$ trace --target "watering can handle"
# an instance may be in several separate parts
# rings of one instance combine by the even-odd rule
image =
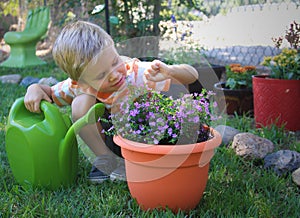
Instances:
[[[42,100],[40,106],[41,110],[45,116],[45,120],[50,123],[54,125],[54,126],[56,125],[56,121],[58,117],[62,117],[62,114],[56,106],[48,102],[49,101]]]

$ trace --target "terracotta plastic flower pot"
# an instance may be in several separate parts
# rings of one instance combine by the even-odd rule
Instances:
[[[254,114],[257,127],[266,126],[273,124],[280,126],[284,125],[287,130],[295,131],[300,130],[300,80],[290,80],[276,79],[268,78],[268,76],[255,76],[252,78],[253,84],[254,106]]]
[[[179,209],[187,211],[195,208],[201,200],[208,178],[209,163],[214,154],[214,149],[220,145],[221,141],[221,136],[217,131],[213,130],[214,137],[205,142],[193,144],[172,146],[168,145],[151,145],[139,143],[125,139],[120,136],[115,136],[113,141],[121,147],[123,157],[125,158],[125,163],[128,187],[133,198],[135,198],[143,210],[158,208],[162,209],[169,208],[174,212],[178,212]]]

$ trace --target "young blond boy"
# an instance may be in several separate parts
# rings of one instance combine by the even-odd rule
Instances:
[[[53,102],[59,106],[71,105],[73,122],[77,120],[85,114],[96,102],[103,102],[107,108],[106,115],[107,117],[114,100],[118,95],[129,83],[138,85],[143,83],[150,88],[157,90],[168,90],[171,82],[175,82],[183,84],[188,84],[193,82],[197,79],[198,75],[197,71],[191,66],[186,64],[176,65],[168,65],[158,60],[153,61],[145,66],[137,58],[125,63],[116,51],[112,38],[100,27],[92,23],[83,21],[78,21],[65,26],[54,43],[53,52],[53,58],[59,67],[68,74],[69,78],[51,87],[46,85],[34,84],[28,87],[24,100],[25,106],[29,111],[39,113],[41,100],[45,100],[49,102]],[[108,179],[126,179],[125,174],[124,167],[116,168],[116,163],[114,154],[121,156],[119,147],[113,143],[112,138],[101,134],[102,128],[106,129],[105,124],[99,123],[85,126],[81,131],[79,135],[94,153],[97,157],[90,172],[89,179],[94,182],[101,182]]]

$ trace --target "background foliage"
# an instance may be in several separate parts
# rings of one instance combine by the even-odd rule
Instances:
[[[174,14],[178,20],[200,20],[204,17],[209,17],[217,14],[221,12],[225,13],[231,8],[235,6],[257,4],[262,4],[268,2],[267,0],[229,0],[227,1],[219,0],[134,0],[109,0],[109,8],[110,14],[119,17],[119,25],[111,25],[111,33],[113,37],[122,40],[138,36],[159,35],[160,31],[157,24],[162,20],[170,20],[171,14]],[[90,13],[96,5],[105,4],[105,0],[73,0],[69,1],[65,0],[9,0],[5,0],[0,2],[0,15],[2,18],[0,24],[0,29],[2,25],[3,32],[7,31],[10,25],[17,21],[19,30],[22,30],[28,10],[39,6],[46,5],[51,7],[52,22],[51,27],[54,30],[58,30],[69,21],[75,19],[90,20],[105,27],[105,12],[91,16]],[[273,3],[282,2],[282,0],[274,0]],[[300,3],[296,0],[291,0],[291,2]],[[16,19],[7,19],[7,16],[12,17]]]

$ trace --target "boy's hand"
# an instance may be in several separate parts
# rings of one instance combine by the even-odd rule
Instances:
[[[166,64],[158,60],[154,60],[151,64],[150,68],[149,68],[145,74],[146,78],[147,79],[151,81],[156,82],[162,81],[170,78],[170,67]]]
[[[49,96],[41,86],[37,84],[32,84],[34,85],[29,86],[26,93],[24,98],[24,102],[25,106],[29,111],[38,113],[41,112],[40,108],[40,104],[41,100],[45,100],[51,103],[52,103],[52,101]]]

